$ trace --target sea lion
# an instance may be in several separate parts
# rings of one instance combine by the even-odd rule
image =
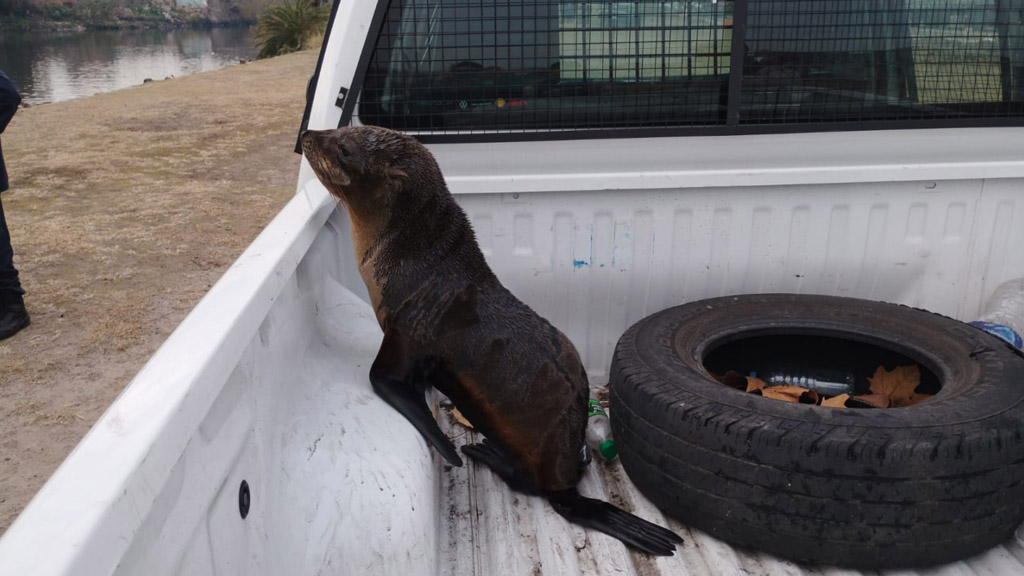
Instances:
[[[463,447],[463,453],[489,467],[515,490],[545,496],[566,519],[610,534],[632,547],[656,555],[671,555],[681,539],[674,533],[599,500],[582,497],[576,489],[583,470],[581,455],[587,423],[588,380],[577,351],[567,337],[510,293],[493,274],[480,251],[468,218],[449,192],[438,165],[428,150],[412,137],[376,126],[305,132],[300,137],[303,153],[326,189],[348,207],[355,254],[384,338],[369,375],[374,391],[409,420],[423,436],[451,465],[463,465],[453,443],[443,434],[425,402],[424,390],[431,385],[446,395],[487,440]]]

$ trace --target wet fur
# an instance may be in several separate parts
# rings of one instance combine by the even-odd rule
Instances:
[[[415,139],[383,128],[361,127],[303,134],[302,149],[321,182],[349,208],[356,256],[385,338],[370,375],[378,392],[389,396],[403,386],[434,386],[446,395],[479,431],[495,444],[492,461],[509,460],[507,481],[521,489],[547,495],[559,511],[575,521],[586,522],[562,510],[567,506],[593,510],[574,490],[581,476],[580,450],[584,442],[589,386],[580,358],[567,338],[503,287],[486,264],[467,217],[454,200],[432,155]],[[417,427],[452,463],[461,464],[461,460],[438,444],[451,443],[424,430],[422,420]],[[408,407],[396,407],[409,418]],[[664,553],[664,546],[653,551]]]

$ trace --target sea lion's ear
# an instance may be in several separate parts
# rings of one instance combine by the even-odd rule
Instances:
[[[387,175],[392,178],[404,179],[408,178],[408,174],[404,171],[396,167],[390,166],[385,170]]]

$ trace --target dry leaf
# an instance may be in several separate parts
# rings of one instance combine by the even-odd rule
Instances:
[[[757,391],[761,391],[767,387],[767,383],[759,378],[753,377],[746,377],[744,381],[746,386],[745,390],[749,393]]]
[[[731,370],[720,376],[711,373],[718,381],[725,385],[738,390],[744,390],[747,385],[747,379],[739,373],[733,370]]]
[[[786,386],[780,386],[776,387],[766,388],[760,391],[764,397],[798,404],[800,395],[802,394],[802,388],[798,393],[794,394],[789,390],[782,390],[785,389],[797,388],[798,387]]]
[[[794,403],[801,402],[802,398],[809,399],[809,395],[814,394],[813,399],[806,403],[815,403],[818,396],[811,391],[801,387],[784,385],[780,386],[766,387],[761,390],[762,395],[767,398],[771,398]]]
[[[892,404],[891,399],[887,396],[883,394],[870,394],[866,395],[857,395],[853,397],[853,400],[879,408],[889,408]]]
[[[472,424],[462,415],[458,408],[453,406],[451,412],[455,418],[457,422],[467,428],[472,429],[474,428]]]
[[[821,403],[821,399],[816,391],[808,389],[800,398],[801,403],[817,405]]]
[[[850,394],[842,394],[833,397],[824,399],[821,403],[822,406],[831,407],[846,407],[846,401],[850,398]]]
[[[891,371],[886,370],[883,366],[879,366],[874,375],[869,380],[871,394],[881,394],[887,396],[891,401],[891,406],[896,407],[910,406],[923,400],[930,395],[916,394],[914,391],[920,383],[920,370],[918,364],[907,366],[900,366]]]
[[[744,377],[739,372],[731,370],[722,375],[710,373],[716,380],[727,386],[765,397],[792,403],[803,403],[829,407],[864,408],[883,408],[909,406],[928,398],[930,394],[919,394],[914,391],[920,383],[920,369],[918,365],[899,366],[890,372],[880,365],[870,380],[870,394],[853,396],[842,394],[828,398],[819,395],[816,391],[798,386],[786,385],[772,386],[763,380],[752,376]]]

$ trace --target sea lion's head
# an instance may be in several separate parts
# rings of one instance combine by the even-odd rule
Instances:
[[[392,130],[371,126],[361,126],[319,131],[311,130],[304,132],[300,138],[303,152],[318,178],[331,194],[342,200],[353,210],[388,214],[392,205],[401,200],[402,206],[414,207],[421,198],[407,197],[435,187],[405,186],[410,182],[443,182],[440,172],[431,154],[414,138]]]
[[[362,126],[319,131],[305,131],[300,138],[301,147],[315,174],[328,191],[347,206],[353,242],[353,249],[358,259],[360,271],[383,327],[381,306],[383,285],[387,282],[388,271],[400,254],[408,255],[412,247],[429,247],[436,239],[438,230],[458,222],[468,228],[465,218],[427,218],[434,226],[423,226],[425,210],[432,205],[435,213],[443,207],[455,205],[439,168],[431,153],[414,138],[385,128]],[[386,236],[390,239],[386,243],[381,240]]]

